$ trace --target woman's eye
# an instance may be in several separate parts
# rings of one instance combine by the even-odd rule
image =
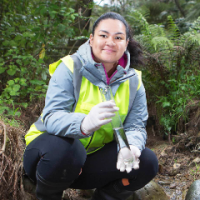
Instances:
[[[117,40],[121,40],[122,38],[118,36],[116,38]]]
[[[100,37],[104,38],[108,37],[105,35],[100,35]]]

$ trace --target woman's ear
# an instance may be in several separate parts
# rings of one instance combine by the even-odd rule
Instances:
[[[90,34],[90,45],[92,48],[93,42],[93,34]]]
[[[129,42],[129,40],[127,40],[126,45],[126,49],[127,49]]]

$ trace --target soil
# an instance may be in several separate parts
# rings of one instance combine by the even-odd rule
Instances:
[[[192,149],[180,149],[178,144],[170,144],[166,141],[155,137],[153,139],[152,137],[147,141],[147,146],[153,150],[156,154],[159,161],[159,171],[157,175],[153,180],[162,186],[166,193],[170,198],[170,200],[184,200],[187,192],[190,186],[195,180],[200,179],[200,165],[193,163],[193,160],[199,156],[199,153],[192,152]]]

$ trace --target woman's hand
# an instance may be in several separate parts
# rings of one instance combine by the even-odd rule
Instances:
[[[115,116],[115,112],[119,110],[119,109],[113,101],[111,100],[112,101],[108,101],[100,103],[96,105],[91,109],[89,113],[84,119],[81,124],[81,131],[86,134],[89,135],[93,132],[99,129],[101,126],[106,124],[112,121],[112,119],[111,118]]]
[[[125,147],[120,150],[118,154],[117,165],[117,169],[121,171],[122,172],[127,171],[125,172],[130,173],[132,170],[132,168],[136,170],[137,169],[139,169],[139,158],[141,154],[140,150],[136,147],[132,145],[130,145],[130,149],[129,149],[126,147]]]
[[[140,161],[139,158],[141,154],[141,152],[138,148],[138,147],[131,145],[130,146],[130,147],[132,154],[135,158],[135,160],[133,164],[133,169],[136,169],[134,170],[139,169],[139,165]]]

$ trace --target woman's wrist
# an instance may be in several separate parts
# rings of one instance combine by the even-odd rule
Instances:
[[[88,136],[92,133],[90,133],[84,129],[83,125],[82,127],[82,122],[80,128],[82,134],[85,136]]]

